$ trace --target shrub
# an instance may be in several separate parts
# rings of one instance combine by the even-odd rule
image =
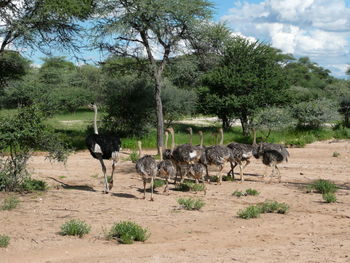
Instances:
[[[161,179],[154,179],[154,184],[153,185],[154,189],[157,188],[161,187],[165,185],[165,181]]]
[[[6,248],[9,244],[10,239],[11,238],[5,235],[0,235],[0,247]]]
[[[245,209],[238,212],[238,216],[243,219],[245,219],[256,218],[260,216],[261,211],[259,207],[255,206],[250,206]]]
[[[333,193],[326,193],[322,195],[322,196],[325,201],[325,202],[329,203],[333,203],[337,201],[336,195]]]
[[[256,196],[260,194],[259,193],[257,190],[249,188],[249,189],[246,190],[246,195]]]
[[[200,191],[204,191],[205,187],[203,184],[198,184],[191,182],[187,181],[183,181],[185,182],[176,185],[175,188],[176,190],[185,192],[192,191],[196,191],[194,192]]]
[[[136,163],[139,158],[139,154],[135,151],[132,151],[129,156],[130,161],[133,161],[131,162]]]
[[[268,201],[258,205],[259,209],[260,209],[261,213],[272,213],[276,212],[282,214],[288,213],[289,207],[287,204],[283,203],[279,203],[275,201]]]
[[[184,199],[186,198],[181,198],[177,200],[179,201],[178,202],[184,209],[189,210],[200,210],[205,204],[205,202],[200,199],[194,199],[190,198]]]
[[[127,221],[123,221],[114,224],[107,236],[108,239],[116,238],[120,243],[127,244],[131,244],[135,241],[139,241],[143,242],[147,240],[149,238],[150,234],[147,229],[145,229],[133,222]]]
[[[25,180],[22,186],[23,190],[28,191],[43,191],[47,190],[48,187],[45,181],[39,180],[29,178]]]
[[[335,151],[334,153],[333,151],[332,157],[339,157],[340,155],[340,153]]]
[[[337,191],[338,187],[333,183],[327,180],[320,179],[320,180],[315,181],[312,185],[316,192],[323,194],[330,193],[335,193]]]
[[[330,122],[336,119],[337,115],[334,104],[331,100],[323,99],[317,99],[317,100],[301,102],[293,106],[293,117],[297,119],[299,127],[306,127],[319,128],[323,123]]]
[[[240,191],[236,190],[232,193],[233,196],[240,197],[246,194]]]
[[[222,180],[225,181],[234,181],[234,179],[230,176],[224,175],[226,176],[222,176]]]
[[[15,197],[14,196],[10,196],[6,198],[5,197],[3,204],[0,208],[0,210],[11,210],[15,208],[16,208],[20,201]]]
[[[77,219],[73,219],[69,221],[68,221],[61,226],[61,230],[60,234],[62,235],[66,235],[79,236],[80,238],[84,235],[89,233],[91,229],[91,227],[89,226],[83,221]]]

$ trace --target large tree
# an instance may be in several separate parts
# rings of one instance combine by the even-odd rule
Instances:
[[[93,0],[23,0],[19,1],[15,0],[2,0],[0,3],[0,53],[7,49],[11,49],[14,47],[32,47],[48,53],[52,47],[77,48],[76,43],[73,41],[82,28],[77,21],[87,18],[93,9]]]
[[[198,24],[208,19],[211,15],[211,10],[212,4],[206,0],[175,0],[171,1],[167,0],[100,0],[97,5],[96,21],[96,25],[93,29],[94,43],[102,49],[106,49],[114,54],[139,58],[147,58],[150,65],[150,74],[154,82],[154,99],[156,103],[157,129],[157,142],[158,148],[163,145],[163,116],[161,96],[162,79],[163,73],[171,53],[177,51],[182,46],[183,40],[189,40],[192,32],[190,29],[194,27]]]
[[[252,42],[247,39],[236,37],[231,41],[226,43],[222,59],[219,66],[206,75],[204,82],[204,87],[200,93],[201,107],[205,113],[215,114],[223,121],[223,128],[228,128],[230,125],[230,120],[234,118],[240,118],[242,125],[243,132],[246,136],[249,131],[249,125],[257,110],[268,105],[277,105],[285,100],[284,92],[288,85],[282,65],[290,58],[282,54],[277,50],[265,44],[258,41]]]

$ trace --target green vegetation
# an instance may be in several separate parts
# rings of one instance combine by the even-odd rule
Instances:
[[[238,197],[252,195],[250,196],[255,196],[259,195],[259,192],[257,190],[249,188],[248,190],[247,188],[245,192],[244,192],[237,190],[236,190],[231,194],[234,196]]]
[[[275,213],[284,214],[288,212],[289,208],[288,204],[283,203],[279,203],[275,201],[267,201],[265,202],[257,205],[253,205],[248,207],[245,209],[239,211],[238,213],[238,217],[245,219],[255,218],[259,217],[261,213]]]
[[[68,221],[61,226],[61,230],[60,234],[63,235],[79,236],[81,238],[86,234],[90,233],[91,227],[89,226],[83,221],[77,219],[73,219],[69,221]]]
[[[139,241],[144,242],[149,238],[150,234],[148,230],[143,228],[137,224],[133,222],[127,221],[123,221],[121,222],[115,223],[108,234],[107,233],[107,238],[110,239],[114,238],[118,240],[118,242],[125,244],[131,244],[135,241]]]
[[[166,182],[164,181],[166,180],[158,179],[154,179],[154,184],[153,185],[154,189],[157,188],[164,186]]]
[[[2,205],[0,206],[0,210],[11,210],[16,208],[20,202],[18,198],[14,196],[9,196],[5,198]]]
[[[256,218],[260,216],[261,211],[259,207],[257,206],[250,206],[245,209],[238,212],[238,216],[243,219],[245,219]]]
[[[9,237],[5,235],[0,235],[0,247],[5,248],[9,245],[10,237]]]
[[[312,188],[318,193],[324,194],[329,193],[335,193],[338,189],[338,188],[334,183],[327,180],[325,180],[321,179],[316,181],[312,184]]]
[[[186,192],[191,191],[195,191],[195,192],[199,191],[203,191],[205,190],[205,186],[202,184],[197,184],[190,181],[183,181],[185,182],[176,185],[175,188],[176,190]]]
[[[129,157],[130,161],[133,161],[131,162],[136,163],[139,158],[139,154],[135,151],[134,150],[130,153]]]
[[[29,178],[25,180],[22,186],[23,190],[26,191],[32,192],[33,191],[46,191],[48,188],[47,183],[41,180],[38,180],[30,178]]]
[[[339,157],[340,155],[340,153],[335,151],[334,153],[333,151],[332,157]]]
[[[336,195],[334,193],[330,193],[330,192],[328,193],[324,193],[322,196],[325,201],[325,202],[329,203],[333,203],[337,201]]]
[[[200,210],[205,204],[205,202],[200,199],[184,198],[179,198],[177,201],[182,207],[183,208],[187,210]]]

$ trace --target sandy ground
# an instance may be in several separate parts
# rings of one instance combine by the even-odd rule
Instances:
[[[11,211],[0,211],[0,234],[5,234],[11,237],[9,248],[0,248],[0,263],[47,262],[94,262],[274,262],[350,262],[350,141],[327,141],[314,143],[303,148],[289,149],[291,156],[289,162],[281,164],[282,183],[264,184],[261,177],[264,167],[259,160],[254,160],[246,170],[246,182],[225,182],[221,185],[212,184],[208,185],[207,195],[174,191],[174,185],[170,185],[170,195],[162,195],[162,188],[155,196],[155,202],[142,199],[141,184],[139,176],[135,173],[134,164],[126,160],[127,155],[123,156],[121,161],[118,165],[114,188],[110,194],[102,194],[103,187],[101,170],[98,161],[92,158],[87,151],[76,153],[69,158],[66,166],[55,163],[51,164],[41,156],[35,156],[31,159],[30,167],[35,178],[45,180],[50,186],[50,190],[41,194],[36,193],[17,196],[21,201],[19,207]],[[130,245],[123,245],[104,239],[104,233],[109,230],[113,223],[122,220],[132,220],[149,229],[152,236],[144,243],[137,243]],[[263,214],[260,218],[247,220],[237,218],[238,210],[269,199],[289,204],[291,210],[287,215],[273,214]],[[320,194],[304,192],[303,188],[307,183],[320,178],[333,180],[341,189],[337,193],[338,202],[333,204],[324,203]],[[84,220],[93,227],[89,235],[80,238],[62,236],[58,234],[61,224],[73,218]],[[177,198],[189,196],[203,198],[206,204],[201,211],[187,211],[179,209]],[[261,195],[237,198],[231,195],[234,190],[245,190],[249,188],[257,189]],[[341,153],[339,157],[331,157],[334,151]],[[0,201],[8,195],[0,193]],[[217,169],[213,168],[210,174],[215,174]]]

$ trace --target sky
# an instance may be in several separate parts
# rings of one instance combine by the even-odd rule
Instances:
[[[306,56],[321,66],[330,70],[333,76],[343,78],[347,77],[345,73],[350,63],[350,0],[239,0],[210,0],[215,4],[214,13],[214,21],[219,22],[224,22],[234,33],[268,43],[272,46],[280,49],[285,53],[289,53],[297,58]],[[103,55],[96,51],[84,53],[84,57],[91,62],[95,62],[103,60]],[[43,63],[39,58],[45,55],[38,53],[34,53],[31,58],[35,64]],[[53,54],[65,56],[69,59],[70,55],[57,52]]]

